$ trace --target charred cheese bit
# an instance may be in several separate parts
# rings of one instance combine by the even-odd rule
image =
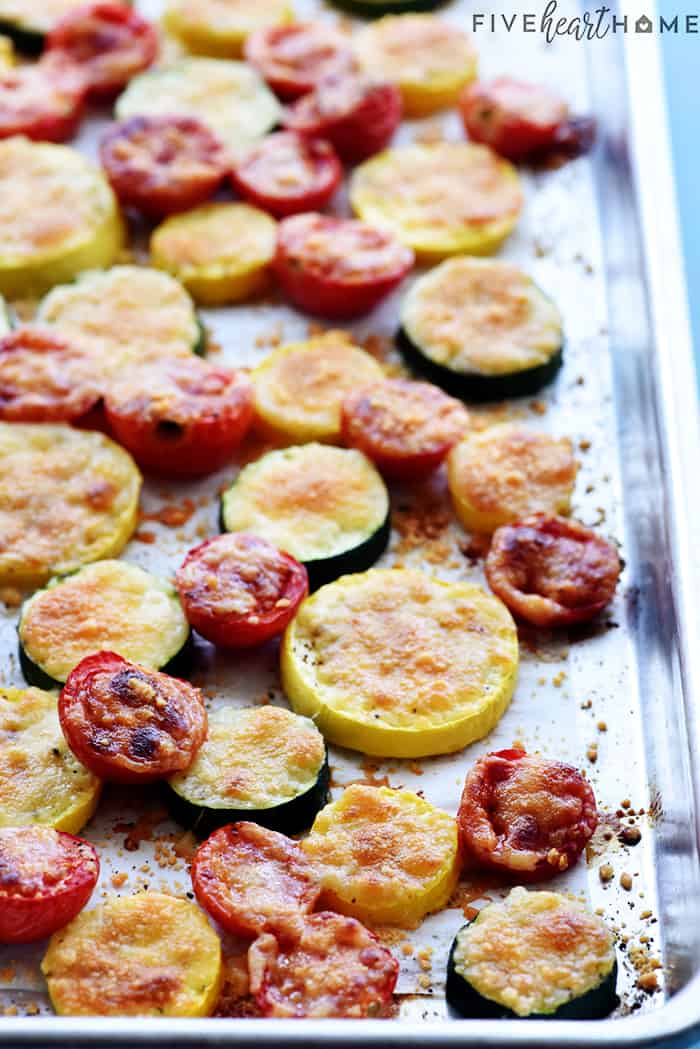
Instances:
[[[67,745],[60,726],[57,709],[57,694],[29,687],[29,689],[0,689],[0,827],[39,825],[77,834],[95,812],[102,783],[76,759]]]
[[[503,1006],[518,1016],[547,1015],[596,988],[609,976],[615,965],[614,936],[601,919],[591,913],[578,901],[553,892],[531,892],[516,886],[502,902],[494,902],[483,908],[474,922],[462,929],[457,937],[452,958],[455,972],[482,996]]]
[[[76,343],[101,362],[107,374],[123,377],[124,368],[132,364],[151,361],[164,357],[187,357],[200,349],[201,331],[192,301],[180,284],[170,276],[155,269],[133,266],[118,266],[106,271],[85,274],[75,283],[55,288],[40,304],[36,320],[55,326],[68,341]]]
[[[26,656],[49,677],[63,683],[72,669],[86,656],[102,650],[115,652],[129,661],[160,670],[183,648],[189,636],[189,629],[176,592],[168,583],[129,563],[113,560],[104,560],[88,566],[73,575],[51,582],[47,588],[39,591],[23,605],[19,626],[19,637]]]
[[[469,37],[454,25],[427,14],[387,15],[363,30],[356,36],[356,49],[359,61],[369,74],[396,84],[401,91],[405,116],[419,117],[456,104],[462,89],[476,79],[478,64],[476,51]]]
[[[43,35],[49,32],[61,18],[77,8],[84,6],[84,0],[0,0],[0,25],[32,35]]]
[[[285,24],[293,20],[293,9],[286,0],[186,0],[168,0],[163,22],[167,31],[177,37],[190,53],[223,58],[240,57],[245,39],[255,31],[266,27]]]
[[[457,883],[459,871],[456,822],[453,818],[411,792],[354,784],[344,790],[339,800],[326,806],[317,816],[309,836],[301,844],[321,875],[323,905],[371,924],[390,924],[408,927],[415,925],[428,913],[445,906]]]
[[[282,683],[294,709],[312,718],[329,741],[369,754],[396,757],[418,757],[456,751],[491,732],[508,706],[515,686],[518,663],[517,633],[509,612],[501,602],[474,584],[442,582],[415,570],[373,570],[341,578],[305,600],[285,633],[281,656]]]
[[[43,585],[52,575],[71,572],[83,564],[119,554],[135,530],[141,482],[141,476],[130,455],[101,433],[77,430],[63,425],[0,423],[0,584],[24,587]]]
[[[503,424],[470,435],[453,448],[448,458],[448,483],[457,516],[467,531],[490,534],[502,525],[536,512],[568,515],[578,467],[568,438],[559,439],[515,424]]]
[[[201,1017],[211,1014],[218,997],[222,976],[220,940],[204,914],[194,903],[156,892],[145,892],[134,896],[109,898],[95,909],[83,912],[64,929],[54,934],[42,963],[52,1004],[58,1015],[149,1016]]]
[[[42,294],[55,284],[71,280],[82,270],[111,265],[123,244],[123,228],[115,197],[104,175],[80,154],[64,146],[15,137],[0,142],[0,227],[2,231],[2,244],[0,248],[0,293],[10,298],[26,298]]]
[[[255,408],[262,430],[272,436],[296,443],[315,441],[335,443],[340,441],[342,401],[347,393],[357,388],[381,381],[385,377],[382,368],[368,353],[353,345],[349,336],[343,332],[331,332],[300,343],[284,346],[270,354],[252,373],[255,391]]]
[[[492,253],[513,230],[524,204],[516,169],[485,146],[444,142],[432,145],[413,145],[386,151],[372,158],[357,168],[351,179],[350,197],[354,212],[368,224],[393,231],[424,262],[439,261],[451,255],[468,254],[482,255]]]
[[[199,304],[213,306],[245,301],[263,289],[267,282],[267,269],[276,252],[277,227],[275,221],[264,212],[247,204],[229,203],[217,203],[202,206],[166,220],[153,233],[150,244],[151,254],[154,265],[169,272],[183,284]]]

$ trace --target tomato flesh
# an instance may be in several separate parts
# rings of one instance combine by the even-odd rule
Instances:
[[[0,419],[7,421],[32,422],[52,422],[73,421],[91,411],[99,401],[101,394],[101,381],[96,364],[89,356],[46,329],[28,325],[16,329],[0,339]]]
[[[0,943],[26,943],[46,938],[73,919],[86,904],[95,886],[99,872],[99,858],[93,846],[81,839],[49,827],[29,826],[12,828],[0,828]]]
[[[477,864],[511,875],[522,881],[537,880],[555,876],[573,865],[594,833],[598,819],[595,798],[591,787],[579,771],[571,766],[527,753],[523,750],[511,749],[488,754],[477,761],[467,775],[457,816],[461,844],[465,855]]]
[[[223,180],[227,167],[222,147],[214,135],[197,119],[190,117],[156,117],[136,116],[124,122],[113,125],[103,137],[100,146],[100,159],[109,180],[122,205],[134,208],[149,217],[155,219],[192,208],[204,202],[212,196]]]
[[[70,673],[59,699],[59,716],[62,729],[72,751],[98,778],[121,783],[149,783],[188,768],[207,734],[207,717],[201,692],[188,683],[127,661],[115,653],[103,651],[84,658]]]
[[[77,131],[82,118],[87,85],[83,72],[53,55],[46,55],[35,65],[23,65],[0,72],[0,139],[22,134],[33,140],[61,142],[71,139]]]
[[[219,646],[229,648],[247,647],[261,643],[281,633],[294,616],[299,605],[308,593],[308,574],[303,565],[262,538],[242,533],[228,533],[204,542],[189,552],[177,574],[176,581],[188,621],[203,636]]]
[[[319,139],[307,139],[292,132],[280,132],[268,136],[242,157],[231,173],[233,185],[246,200],[280,218],[303,212],[321,209],[328,203],[342,180],[342,168],[332,145]]]
[[[291,101],[313,90],[318,81],[329,75],[342,76],[357,70],[357,61],[345,38],[330,27],[321,23],[308,23],[300,22],[289,25],[264,28],[252,34],[247,38],[244,51],[247,61],[256,68],[274,92],[285,101]]]

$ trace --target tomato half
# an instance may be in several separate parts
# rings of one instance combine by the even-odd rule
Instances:
[[[201,906],[220,924],[235,935],[254,938],[265,932],[272,932],[281,939],[296,939],[302,932],[304,915],[311,912],[319,896],[321,887],[317,873],[297,842],[283,835],[251,822],[239,822],[221,828],[213,833],[199,848],[193,858],[191,872],[194,891]]]
[[[84,72],[87,81],[89,97],[99,100],[112,98],[138,73],[150,66],[158,53],[158,37],[154,26],[126,4],[100,0],[72,11],[62,18],[47,36],[47,51],[60,54]]]
[[[411,480],[423,477],[439,466],[454,444],[464,436],[469,424],[468,412],[461,403],[429,383],[400,379],[390,379],[353,391],[347,395],[342,405],[342,435],[344,443],[361,451],[376,464],[382,473],[391,478]]]
[[[27,826],[0,829],[0,943],[25,943],[43,939],[68,923],[80,912],[90,898],[99,874],[99,858],[93,846],[81,839],[49,827]]]
[[[540,513],[500,528],[495,532],[485,566],[488,582],[492,589],[515,615],[539,627],[558,627],[589,620],[598,614],[613,598],[621,569],[619,555],[614,545],[585,526],[568,518]]]
[[[233,185],[246,200],[277,217],[282,217],[323,208],[330,200],[342,180],[342,168],[332,144],[319,139],[309,139],[292,132],[280,132],[268,136],[246,153],[237,163],[231,173]]]
[[[245,57],[250,64],[255,67],[275,93],[285,101],[291,101],[313,90],[319,80],[328,75],[343,76],[357,69],[357,62],[346,38],[327,25],[319,22],[298,22],[287,25],[265,28],[253,33],[247,38],[244,50]]]
[[[328,912],[321,912],[305,918],[301,936],[295,944],[285,947],[269,934],[263,935],[251,945],[248,956],[251,991],[263,1016],[305,1018],[361,1018],[381,1016],[390,1004],[400,968],[392,954],[358,920]]]
[[[308,312],[335,319],[347,319],[367,313],[401,282],[413,265],[414,255],[392,233],[377,229],[362,222],[309,213],[285,219],[279,226],[277,252],[273,268],[283,290],[293,304]]]
[[[36,64],[19,66],[0,72],[0,138],[22,135],[34,140],[62,142],[74,137],[82,118],[87,85],[83,73],[78,69],[53,55],[47,55]]]
[[[120,783],[147,783],[185,769],[190,765],[206,736],[207,717],[201,692],[189,683],[129,662],[115,653],[103,651],[84,658],[71,672],[60,694],[58,708],[61,727],[71,749],[83,764],[101,779]]]
[[[137,116],[109,128],[100,142],[100,159],[109,180],[122,205],[131,207],[154,219],[193,208],[211,197],[222,182],[227,169],[223,148],[212,132],[199,121],[191,117],[157,117]]]
[[[360,75],[333,76],[323,77],[312,91],[302,97],[288,109],[284,119],[285,127],[306,136],[326,139],[332,143],[342,160],[349,164],[356,164],[382,150],[387,146],[401,121],[402,101],[399,89],[391,83],[380,83]]]
[[[205,475],[218,469],[228,462],[250,426],[253,416],[252,384],[243,374],[214,366],[192,355],[191,359],[164,359],[138,369],[108,390],[105,399],[105,413],[111,432],[143,468],[167,476],[191,477]]]
[[[595,797],[588,782],[577,769],[563,763],[528,754],[524,750],[510,749],[488,754],[477,761],[467,775],[457,816],[461,845],[465,855],[480,865],[513,875],[520,881],[548,878],[567,870],[576,861],[595,830],[598,820]]]
[[[28,325],[14,330],[0,339],[0,419],[8,421],[35,422],[50,422],[73,421],[91,411],[99,401],[101,394],[101,380],[97,363],[87,354],[47,329],[36,326]]]
[[[236,648],[260,644],[283,631],[308,593],[308,574],[303,565],[262,538],[244,533],[227,533],[204,542],[189,552],[177,573],[176,582],[188,621],[201,635],[221,647]]]

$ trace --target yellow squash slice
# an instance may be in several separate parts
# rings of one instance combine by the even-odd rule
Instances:
[[[165,29],[179,39],[189,53],[222,58],[236,58],[240,56],[246,39],[252,32],[266,27],[286,24],[293,20],[293,10],[287,0],[169,0],[164,17]]]

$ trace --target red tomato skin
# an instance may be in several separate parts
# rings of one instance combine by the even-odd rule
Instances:
[[[250,151],[232,170],[230,175],[233,186],[245,200],[278,218],[283,218],[304,212],[321,210],[328,204],[342,181],[343,170],[333,145],[320,139],[308,139],[290,132],[281,132],[270,136]],[[291,136],[299,140],[316,169],[316,176],[312,185],[295,193],[281,194],[266,193],[259,189],[254,178],[246,176],[246,163],[260,150],[266,148],[278,135]]]
[[[567,122],[568,111],[565,103],[545,87],[502,77],[488,83],[477,83],[466,88],[461,97],[459,105],[464,127],[470,139],[487,145],[511,161],[524,161],[556,149],[558,132]],[[541,108],[538,115],[527,109],[539,100]],[[522,101],[518,102],[513,96],[519,94]]]
[[[59,143],[73,139],[83,118],[87,87],[84,76],[80,70],[51,55],[44,55],[37,64],[30,66],[21,66],[0,73],[0,139],[18,135],[22,135],[32,140]],[[39,94],[35,113],[2,104],[4,92],[12,93],[14,85],[30,82],[36,79]],[[67,108],[62,111],[50,108],[50,94],[52,84],[67,96]],[[40,80],[41,76],[45,77],[44,94]]]
[[[78,837],[59,831],[59,838],[66,848],[76,852],[75,869],[68,884],[40,899],[29,896],[13,896],[2,891],[2,884],[0,880],[0,943],[11,944],[29,943],[44,939],[67,924],[81,911],[88,901],[96,884],[100,867],[98,854],[91,844]],[[33,831],[31,827],[26,829],[29,834]]]
[[[291,35],[296,35],[308,29],[314,35],[322,28],[330,41],[336,34],[330,28],[317,23],[292,23],[291,25],[275,26],[254,32],[247,38],[244,48],[245,59],[259,72],[273,92],[285,102],[293,101],[313,90],[319,78],[311,69],[295,74],[291,71],[285,73],[275,72],[274,47],[278,42]],[[343,46],[342,38],[338,37],[337,59],[333,73],[344,76],[357,68],[357,62],[349,47]],[[326,62],[325,75],[331,72],[330,62]]]

